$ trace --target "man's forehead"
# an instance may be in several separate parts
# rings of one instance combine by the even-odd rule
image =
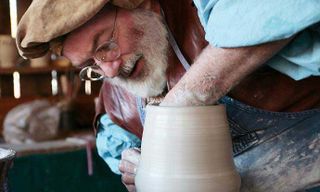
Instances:
[[[67,36],[69,40],[71,37],[75,38],[80,31],[81,33],[81,31],[91,27],[97,23],[96,20],[102,19],[109,20],[110,20],[110,16],[109,18],[108,15],[112,14],[112,7],[108,6],[109,8],[102,10],[98,13],[95,16],[85,23],[77,28],[71,31],[67,34],[59,37],[51,41],[50,44],[51,51],[57,54],[58,55],[64,55],[63,51],[65,50],[63,49],[66,38]]]
[[[111,34],[113,24],[115,17],[115,8],[110,6],[106,9],[102,9],[99,13],[86,23],[69,33],[64,40],[62,54],[68,58],[76,65],[80,64],[88,60],[95,50],[101,37],[104,36],[108,36],[105,34]]]
[[[93,34],[87,33],[84,31],[80,33],[76,33],[77,31],[74,32],[69,34],[66,38],[63,43],[63,46],[62,55],[66,57],[71,60],[71,61],[74,65],[78,65],[86,61],[94,51],[95,42],[97,38],[101,33],[97,33]]]

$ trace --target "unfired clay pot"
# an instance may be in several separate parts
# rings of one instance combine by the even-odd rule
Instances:
[[[232,156],[232,147],[231,138],[227,121],[225,107],[222,105],[214,106],[178,107],[147,106],[146,110],[147,112],[142,141],[141,156],[140,162],[135,180],[136,187],[138,192],[234,192],[239,191],[240,185],[240,178],[235,168]]]

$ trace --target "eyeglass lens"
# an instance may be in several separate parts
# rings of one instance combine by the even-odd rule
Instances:
[[[120,55],[120,51],[119,47],[115,41],[112,40],[105,43],[99,47],[98,48],[95,53],[95,58],[100,61],[105,62],[111,61],[117,59]]]

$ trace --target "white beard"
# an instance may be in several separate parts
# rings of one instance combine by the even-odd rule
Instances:
[[[145,63],[138,77],[134,79],[129,79],[118,76],[111,79],[106,79],[111,83],[121,87],[136,95],[144,98],[157,96],[157,95],[161,94],[166,86],[166,70],[168,65],[167,62],[167,54],[168,46],[167,35],[167,31],[164,25],[159,17],[155,14],[149,11],[139,9],[134,12],[133,16],[135,25],[134,27],[143,32],[143,37],[137,42],[137,46],[134,52],[143,54],[143,59],[145,59]]]

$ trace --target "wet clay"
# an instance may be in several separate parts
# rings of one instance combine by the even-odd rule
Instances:
[[[221,105],[211,106],[181,107],[172,107],[152,106],[148,105],[146,111],[146,119],[142,141],[141,158],[135,182],[136,186],[138,192],[174,192],[193,192],[197,191],[206,192],[234,192],[239,191],[240,185],[240,178],[235,168],[232,156],[232,149],[231,138],[227,121],[225,108]]]

